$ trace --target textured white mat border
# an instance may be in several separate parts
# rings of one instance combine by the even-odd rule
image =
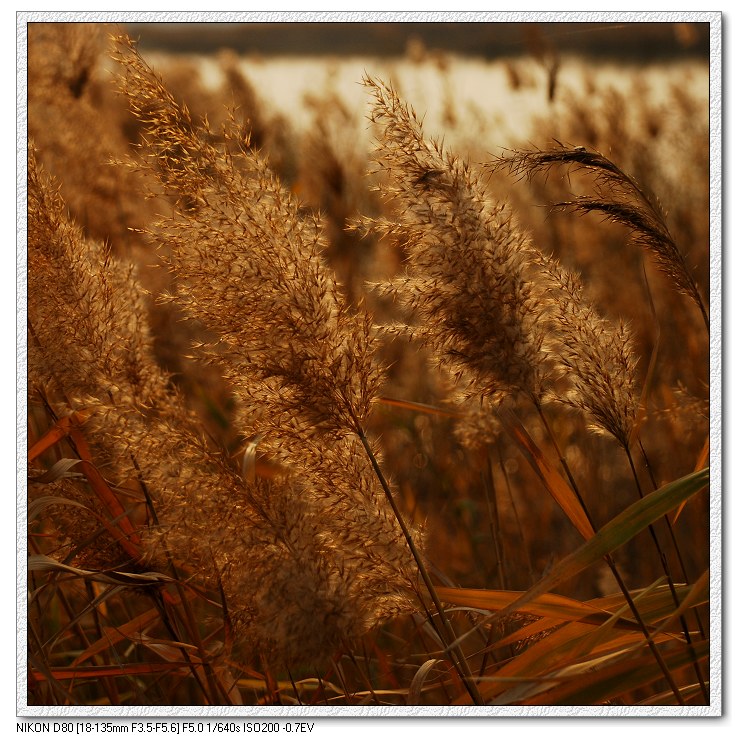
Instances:
[[[327,717],[362,718],[413,717],[459,717],[473,719],[492,717],[711,717],[722,716],[722,587],[723,524],[722,475],[722,241],[723,237],[722,200],[723,186],[722,169],[722,17],[720,12],[662,11],[624,12],[584,12],[580,11],[456,12],[431,10],[423,11],[266,11],[244,12],[169,11],[141,12],[111,11],[18,11],[16,15],[17,51],[16,85],[17,97],[16,183],[17,201],[16,283],[17,287],[17,354],[16,358],[17,446],[17,642],[16,705],[18,717],[60,718],[93,717],[109,719],[116,717],[197,717],[214,718],[279,717],[290,719]],[[711,234],[710,253],[711,273],[710,296],[711,339],[710,397],[711,401],[711,619],[711,706],[694,707],[394,707],[282,707],[51,707],[27,706],[27,626],[25,620],[27,596],[26,562],[27,392],[26,337],[27,315],[26,248],[27,58],[27,23],[61,21],[73,22],[367,22],[451,21],[456,22],[709,22],[711,26],[710,95],[711,136]],[[318,726],[315,735],[324,734]]]

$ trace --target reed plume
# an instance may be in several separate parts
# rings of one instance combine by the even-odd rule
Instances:
[[[295,201],[274,176],[266,163],[252,151],[234,121],[224,135],[238,150],[234,155],[209,144],[207,128],[197,129],[186,107],[178,104],[131,46],[120,40],[125,78],[121,85],[134,113],[145,129],[143,155],[179,206],[173,217],[160,223],[156,237],[171,249],[170,266],[177,278],[176,299],[189,313],[218,335],[217,345],[199,347],[210,358],[219,362],[246,406],[269,408],[262,421],[276,431],[288,424],[303,433],[320,430],[344,436],[365,419],[382,376],[373,361],[369,318],[349,312],[321,255],[325,247],[318,218],[302,217]]]
[[[598,152],[582,147],[570,147],[560,144],[557,148],[533,150],[515,150],[489,164],[490,170],[504,169],[514,174],[531,176],[536,173],[550,171],[553,167],[562,165],[594,175],[596,188],[593,195],[581,195],[571,200],[558,203],[553,207],[583,213],[601,213],[606,219],[620,224],[629,229],[633,243],[641,246],[654,257],[657,266],[679,291],[688,296],[700,311],[709,330],[709,316],[699,289],[687,265],[684,257],[670,233],[665,216],[656,199],[648,195],[638,183],[612,161]]]
[[[583,285],[577,275],[565,269],[553,260],[545,259],[542,263],[542,273],[547,278],[552,316],[557,338],[553,343],[552,352],[567,389],[552,394],[552,399],[562,401],[584,412],[590,420],[590,428],[599,433],[609,433],[626,449],[638,409],[636,357],[630,332],[622,320],[617,325],[602,317],[586,299]]]
[[[425,140],[421,122],[391,88],[367,78],[365,82],[375,98],[372,120],[382,126],[377,145],[377,165],[385,177],[378,188],[399,212],[397,221],[367,221],[369,226],[386,232],[402,231],[408,255],[406,273],[378,286],[381,293],[391,295],[417,322],[390,326],[387,330],[408,335],[430,346],[441,364],[449,364],[469,397],[476,395],[470,417],[489,413],[507,396],[524,395],[539,409],[543,400],[561,400],[589,414],[593,428],[611,433],[620,441],[627,439],[635,418],[635,367],[630,337],[624,326],[616,328],[588,303],[578,278],[537,249],[512,219],[504,204],[491,203],[476,172],[436,142]],[[477,432],[470,431],[468,419],[460,427],[461,438],[477,447],[482,432],[492,439],[496,431],[495,423],[477,424]],[[561,390],[561,377],[569,386]]]
[[[129,253],[131,248],[137,246],[137,239],[132,227],[140,228],[152,214],[153,206],[138,197],[144,182],[134,173],[112,165],[109,160],[122,157],[129,145],[123,123],[125,110],[107,85],[107,28],[103,25],[68,23],[29,23],[28,28],[28,134],[36,143],[40,160],[46,169],[60,184],[65,202],[77,224],[93,239],[110,241],[115,254]]]
[[[95,460],[115,489],[126,489],[139,508],[145,507],[144,489],[148,498],[146,516],[138,514],[135,536],[141,563],[167,570],[173,565],[207,587],[221,587],[236,643],[254,654],[271,654],[273,659],[304,660],[326,656],[345,639],[354,639],[384,620],[409,609],[408,576],[403,579],[404,549],[397,544],[396,521],[366,503],[349,522],[326,503],[332,494],[333,506],[350,479],[358,494],[372,495],[360,485],[367,479],[348,454],[326,452],[322,465],[335,475],[335,489],[327,495],[312,488],[315,481],[325,487],[327,479],[316,476],[297,479],[284,474],[271,481],[246,482],[198,433],[196,423],[153,360],[140,289],[131,268],[115,260],[102,245],[84,239],[80,229],[66,219],[64,203],[29,151],[29,323],[32,334],[29,369],[33,381],[51,387],[67,411],[77,409],[90,414],[84,433],[94,440]],[[73,550],[82,542],[90,542],[81,560],[105,568],[131,566],[130,557],[113,550],[114,543],[89,538],[100,525],[94,512],[59,519]],[[93,512],[100,507],[89,492],[62,479],[57,487]],[[398,551],[393,561],[386,558],[391,551]]]
[[[380,193],[397,208],[406,239],[408,268],[405,274],[376,287],[382,294],[391,296],[416,319],[414,323],[386,327],[389,332],[398,332],[427,344],[434,352],[437,361],[458,376],[468,370],[469,392],[499,399],[511,393],[540,399],[552,369],[546,357],[547,341],[542,298],[527,275],[531,247],[525,235],[514,224],[504,205],[490,204],[477,174],[464,162],[445,150],[439,142],[425,140],[421,122],[390,88],[367,77],[365,83],[375,98],[371,120],[380,127],[376,155],[378,169],[386,176],[380,185]],[[369,221],[367,225],[385,233],[395,230],[395,222]]]
[[[31,144],[28,157],[28,279],[29,301],[29,374],[37,385],[50,387],[59,393],[67,411],[90,410],[97,416],[119,416],[118,423],[136,424],[145,409],[157,406],[168,395],[167,378],[153,360],[142,291],[136,279],[134,267],[116,260],[102,243],[85,239],[80,228],[70,221],[58,189],[38,162],[35,150]],[[117,455],[119,463],[125,455]]]
[[[167,247],[176,288],[172,298],[217,338],[196,348],[199,356],[221,368],[240,404],[235,419],[245,437],[259,437],[261,453],[271,455],[285,468],[305,482],[310,505],[323,512],[321,532],[350,575],[353,588],[367,596],[372,593],[407,610],[417,571],[396,517],[375,475],[376,449],[365,436],[364,425],[383,375],[375,362],[371,318],[367,313],[349,311],[335,279],[321,257],[325,245],[319,218],[302,214],[296,201],[247,142],[234,120],[224,131],[225,147],[214,146],[206,124],[196,125],[185,106],[177,103],[127,39],[118,39],[118,59],[122,66],[121,89],[145,132],[142,158],[177,204],[171,218],[162,219],[150,236]]]

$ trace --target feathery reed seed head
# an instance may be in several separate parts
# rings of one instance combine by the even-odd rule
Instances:
[[[179,106],[127,40],[118,40],[123,68],[122,90],[146,132],[143,154],[166,190],[180,205],[173,217],[160,223],[155,236],[171,249],[170,265],[177,277],[177,302],[220,337],[216,345],[200,347],[206,355],[222,364],[237,393],[246,404],[263,408],[263,422],[275,418],[274,431],[287,419],[297,419],[298,426],[341,434],[356,427],[366,416],[382,376],[372,357],[371,321],[365,315],[349,313],[333,276],[326,268],[321,255],[325,247],[319,219],[301,216],[298,205],[257,153],[243,146],[234,155],[209,143],[208,128],[194,125],[185,106]],[[238,143],[239,131],[235,124],[223,133],[227,142]]]
[[[553,166],[566,165],[576,170],[583,170],[595,176],[596,196],[579,196],[570,201],[558,203],[556,207],[583,213],[601,213],[608,219],[624,226],[630,230],[633,242],[643,247],[653,256],[658,267],[672,282],[675,287],[690,298],[701,311],[705,324],[709,326],[708,314],[699,290],[682,254],[672,237],[666,222],[666,217],[656,199],[648,194],[635,180],[604,155],[581,147],[569,147],[559,143],[557,148],[542,150],[518,150],[498,158],[489,166],[493,170],[505,169],[514,174],[530,177],[539,172],[548,172]]]
[[[255,656],[267,649],[276,659],[294,661],[322,658],[338,647],[343,639],[354,639],[388,618],[412,608],[413,569],[403,539],[367,466],[356,459],[358,440],[346,447],[348,435],[321,453],[320,469],[298,479],[282,473],[275,481],[246,483],[204,440],[195,422],[152,359],[139,288],[129,269],[83,237],[79,229],[67,221],[61,198],[37,165],[32,149],[29,159],[29,318],[35,339],[30,366],[33,379],[54,384],[75,408],[84,407],[93,414],[84,431],[93,439],[97,460],[107,461],[106,476],[142,500],[139,484],[148,491],[151,519],[140,527],[141,558],[164,571],[172,566],[210,588],[222,588],[237,643]],[[94,515],[58,518],[73,547],[89,539],[92,531],[101,527]],[[107,567],[122,566],[122,557],[111,548],[106,536],[89,543],[88,561]],[[86,491],[63,479],[56,485],[60,492],[94,511],[100,507]]]
[[[635,355],[629,330],[622,321],[616,325],[601,317],[585,298],[583,285],[576,275],[564,269],[549,258],[542,263],[542,271],[548,281],[551,298],[552,314],[557,335],[552,351],[569,386],[565,395],[557,394],[553,397],[585,412],[590,418],[590,428],[599,433],[609,433],[626,449],[635,420],[638,406]]]
[[[393,89],[368,78],[365,82],[375,98],[371,120],[381,128],[376,147],[376,162],[381,175],[379,192],[395,204],[407,235],[408,265],[406,273],[376,287],[382,294],[391,296],[417,320],[413,323],[386,327],[391,332],[400,332],[431,346],[438,362],[449,365],[453,373],[469,372],[470,391],[486,395],[526,394],[535,398],[541,397],[550,369],[545,357],[546,331],[541,319],[543,298],[527,274],[530,246],[526,236],[516,227],[504,206],[490,204],[478,175],[464,162],[444,150],[439,142],[425,140],[422,125],[413,111],[402,103]],[[380,221],[368,224],[385,233],[391,229]]]
[[[374,360],[374,340],[371,317],[361,309],[351,312],[322,256],[325,246],[320,219],[306,215],[256,151],[239,144],[239,129],[234,121],[223,131],[224,146],[213,145],[207,124],[195,125],[185,107],[178,104],[126,38],[117,41],[122,68],[121,89],[145,131],[141,157],[177,205],[171,217],[160,221],[150,235],[170,249],[169,265],[177,280],[173,299],[217,338],[214,342],[198,346],[198,354],[221,368],[240,404],[236,417],[245,436],[260,434],[262,452],[276,456],[291,479],[300,478],[301,484],[290,488],[306,508],[306,537],[313,560],[309,566],[298,554],[291,524],[280,531],[280,553],[265,570],[265,582],[292,582],[279,563],[290,553],[297,557],[288,572],[306,571],[300,588],[310,582],[327,584],[308,611],[322,619],[317,603],[342,602],[341,630],[349,637],[399,611],[411,609],[417,569],[397,521],[358,439],[383,374]],[[269,507],[269,517],[283,522],[288,512]],[[282,494],[280,505],[290,506],[289,494]],[[335,587],[344,595],[327,595]],[[263,609],[269,598],[260,596]],[[299,624],[291,627],[299,637]]]
[[[492,409],[508,395],[522,393],[539,405],[544,398],[561,397],[554,381],[556,375],[566,375],[572,385],[562,399],[588,413],[594,429],[609,432],[625,445],[635,419],[634,364],[629,335],[623,325],[615,328],[588,305],[576,278],[537,250],[512,221],[504,206],[490,204],[478,177],[469,166],[432,141],[425,141],[421,123],[390,88],[369,79],[365,81],[375,98],[372,120],[383,128],[377,144],[377,163],[386,180],[380,181],[380,192],[396,203],[407,240],[407,273],[378,286],[380,293],[394,297],[417,321],[388,327],[387,331],[403,333],[432,347],[440,364],[448,364],[464,383],[466,396],[479,395],[473,407]],[[559,162],[564,155],[592,167],[595,156],[583,149],[564,152],[541,153],[541,163]],[[599,155],[595,160],[606,171],[620,171]],[[368,222],[372,226],[389,233],[393,224]],[[477,445],[479,434],[475,438],[462,428],[462,437]],[[494,423],[484,435],[494,437]]]

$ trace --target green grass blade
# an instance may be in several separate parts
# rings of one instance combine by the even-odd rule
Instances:
[[[552,567],[548,574],[520,598],[498,613],[497,618],[508,615],[559,584],[569,579],[623,545],[660,518],[703,489],[709,482],[709,467],[696,473],[692,473],[668,484],[639,500],[602,527],[597,533],[578,549]]]

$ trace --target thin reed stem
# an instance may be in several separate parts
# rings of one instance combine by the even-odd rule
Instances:
[[[533,403],[546,431],[549,438],[554,446],[558,459],[566,475],[579,502],[586,511],[586,507],[572,472],[560,448],[557,440],[551,428],[539,402],[533,398]]]
[[[685,702],[673,677],[651,636],[645,623],[619,571],[611,554],[607,554],[604,558],[641,630],[653,655],[661,670],[671,690],[680,704],[684,706]],[[564,465],[572,482],[573,489],[592,528],[596,534],[597,530],[585,502],[579,493],[568,466]],[[540,407],[539,412],[544,421],[545,427],[561,458],[557,443],[551,429],[547,423]]]
[[[692,299],[699,309],[709,335],[709,317],[705,302],[680,250],[674,240],[666,223],[666,217],[656,199],[649,196],[636,180],[601,153],[582,147],[568,147],[560,143],[557,149],[517,150],[496,159],[489,165],[491,170],[508,169],[511,173],[530,176],[538,172],[547,172],[554,167],[562,165],[589,172],[595,177],[596,191],[594,196],[580,196],[570,201],[556,203],[555,208],[570,209],[584,213],[595,212],[603,214],[608,219],[626,226],[631,232],[633,240],[652,254],[660,270],[671,279],[676,288]]]
[[[679,543],[676,537],[672,523],[667,515],[664,519],[670,538],[673,549],[678,559],[681,574],[686,584],[690,584],[692,581],[688,574]],[[639,436],[638,443],[644,462],[649,473],[649,477],[654,490],[659,488],[653,475],[652,467],[648,459],[643,443]],[[698,628],[703,639],[706,638],[706,633],[699,614],[695,609],[694,615],[698,625]]]
[[[685,701],[680,692],[668,667],[648,631],[648,629],[639,612],[614,562],[611,555],[606,555],[605,559],[623,594],[630,609],[644,634],[649,647],[657,662],[670,688],[680,705],[685,705]]]
[[[425,566],[423,559],[413,540],[412,536],[396,503],[386,480],[372,451],[365,434],[356,420],[357,433],[365,450],[403,534],[417,566],[422,579],[440,618],[444,634],[438,632],[447,653],[454,658],[453,661],[468,692],[475,704],[482,705],[483,701],[478,691],[464,654],[460,648],[456,647],[449,651],[448,646],[456,641],[453,629],[445,614],[444,609]]]
[[[679,609],[680,605],[674,581],[666,554],[661,545],[653,525],[649,523],[648,530],[657,552],[662,569],[667,579],[669,588],[675,607]],[[625,446],[624,448],[635,483],[639,499],[644,497],[629,446]],[[693,651],[693,666],[705,700],[709,702],[709,696],[702,672]],[[686,618],[684,614],[680,614],[679,619],[686,641],[692,650],[692,640]],[[665,517],[668,522],[668,517]]]

